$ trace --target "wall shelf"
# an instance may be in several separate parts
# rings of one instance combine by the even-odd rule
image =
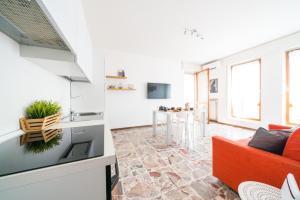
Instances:
[[[123,88],[107,88],[107,90],[121,91],[133,91],[137,89]]]
[[[127,79],[127,77],[119,76],[115,76],[107,75],[106,78],[113,79]]]

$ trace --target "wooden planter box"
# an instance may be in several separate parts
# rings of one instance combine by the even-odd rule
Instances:
[[[47,142],[54,138],[55,137],[62,132],[62,129],[47,129],[49,130],[44,130],[36,132],[30,132],[26,133],[20,137],[20,144],[22,145],[30,142],[41,141]]]
[[[44,118],[36,119],[31,119],[21,118],[20,120],[21,128],[25,133],[42,131],[43,130],[59,122],[62,114],[58,113],[57,114],[49,116]]]

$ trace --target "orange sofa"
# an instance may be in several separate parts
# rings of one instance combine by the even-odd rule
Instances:
[[[237,141],[232,141],[219,136],[212,137],[213,149],[213,176],[215,176],[234,190],[237,191],[239,183],[246,181],[256,181],[261,182],[280,188],[282,185],[284,180],[288,173],[293,173],[300,186],[300,162],[288,158],[251,147],[247,146],[249,139]],[[270,130],[286,129],[291,127],[270,124],[269,127]]]

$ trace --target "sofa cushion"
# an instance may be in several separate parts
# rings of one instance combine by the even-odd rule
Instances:
[[[300,161],[300,129],[299,129],[294,132],[293,132],[287,141],[286,145],[284,149],[283,156],[295,160]]]
[[[284,149],[289,136],[290,135],[290,131],[282,130],[277,130],[269,131],[263,128],[259,128],[256,132],[253,137],[248,144],[249,146],[263,150],[280,155],[282,155]]]

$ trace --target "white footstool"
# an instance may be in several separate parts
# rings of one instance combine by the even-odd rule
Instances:
[[[241,200],[280,200],[281,198],[281,193],[280,189],[274,187],[269,185],[257,182],[249,181],[248,181],[240,184],[238,188],[238,192],[240,196]]]
[[[247,181],[240,184],[238,188],[238,192],[240,196],[241,200],[300,200],[300,192],[295,178],[292,174],[288,174],[281,188],[281,189],[262,183],[258,182],[251,181]]]

